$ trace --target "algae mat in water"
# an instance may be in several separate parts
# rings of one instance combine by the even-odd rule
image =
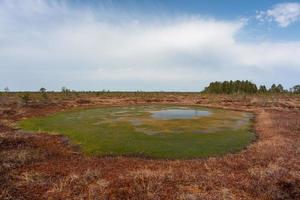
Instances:
[[[43,132],[47,132],[51,134],[61,134],[69,137],[74,144],[78,144],[85,153],[97,155],[137,155],[154,158],[184,159],[204,157],[219,155],[231,152],[235,152],[242,149],[254,139],[255,135],[251,132],[252,114],[244,112],[218,109],[211,109],[199,107],[175,106],[129,106],[127,107],[116,107],[98,108],[57,113],[50,116],[26,119],[19,122],[20,128],[31,131]]]

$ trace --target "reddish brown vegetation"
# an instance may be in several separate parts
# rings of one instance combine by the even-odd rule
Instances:
[[[26,107],[21,107],[14,104],[4,105],[0,111],[0,199],[300,199],[300,97],[285,97],[269,98],[252,96],[248,97],[181,95],[165,95],[159,98],[147,97],[121,97],[80,99],[66,100],[41,106],[29,103]],[[113,157],[89,157],[81,154],[76,148],[69,145],[67,139],[60,136],[52,136],[45,134],[36,134],[24,133],[13,128],[13,123],[20,118],[47,114],[72,107],[137,104],[138,103],[144,104],[151,103],[164,103],[211,106],[251,111],[256,113],[255,128],[259,139],[242,152],[214,158],[190,160],[151,160],[139,158]]]

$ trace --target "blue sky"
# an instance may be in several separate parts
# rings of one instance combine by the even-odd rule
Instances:
[[[226,0],[185,0],[161,1],[149,0],[79,1],[33,0],[0,0],[0,88],[8,87],[12,90],[38,90],[41,86],[51,90],[59,90],[63,86],[77,90],[100,90],[104,89],[115,90],[180,91],[199,91],[210,82],[218,80],[250,80],[258,84],[265,84],[269,86],[273,83],[282,83],[287,89],[299,83],[300,67],[300,1],[288,1],[256,0],[248,1]]]

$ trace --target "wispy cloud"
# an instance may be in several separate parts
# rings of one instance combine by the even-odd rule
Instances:
[[[256,18],[260,20],[261,21],[266,21],[270,22],[275,21],[281,27],[286,27],[295,22],[299,21],[300,19],[300,3],[279,3],[281,4],[277,4],[270,9],[265,11],[259,11],[257,14]]]
[[[82,89],[79,83],[92,83],[101,87],[103,82],[112,81],[122,82],[120,88],[127,84],[131,90],[134,83],[137,89],[147,81],[153,90],[168,89],[176,89],[179,83],[186,83],[183,89],[190,90],[202,88],[208,81],[230,79],[250,79],[259,81],[266,80],[265,71],[277,69],[286,69],[299,72],[300,60],[300,42],[265,42],[245,43],[236,39],[236,35],[245,27],[244,20],[225,21],[197,16],[162,16],[144,19],[133,15],[129,12],[108,9],[104,6],[79,8],[62,1],[26,1],[9,0],[0,2],[0,85],[6,85],[10,83],[19,88],[26,87],[32,88],[41,86],[57,88],[63,85],[70,85]],[[174,88],[164,88],[164,84],[169,86],[174,84]],[[18,79],[22,82],[11,82]],[[39,73],[42,77],[37,77]],[[199,81],[199,85],[194,84]]]

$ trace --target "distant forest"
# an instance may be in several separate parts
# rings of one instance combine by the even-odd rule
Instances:
[[[243,81],[238,80],[234,81],[230,80],[231,81],[225,81],[221,82],[219,81],[211,82],[201,93],[222,94],[278,94],[283,93],[296,94],[300,94],[300,84],[296,85],[289,89],[285,89],[281,84],[275,85],[277,84],[272,84],[270,88],[268,88],[264,85],[258,86],[250,81],[246,80],[241,80]],[[14,93],[26,93],[25,96],[27,96],[31,93],[40,93],[46,98],[48,93],[56,93],[69,94],[76,93],[74,94],[85,93],[94,93],[99,94],[104,93],[106,94],[111,92],[110,90],[94,91],[78,91],[69,89],[66,87],[62,87],[60,91],[48,91],[43,87],[36,92],[32,91],[17,91]],[[127,93],[144,93],[144,91],[140,90],[136,91],[128,92],[116,91],[111,93],[118,93],[122,94]],[[0,89],[0,95],[10,93],[10,89],[6,86],[2,92]],[[165,91],[156,91],[158,92],[153,91],[148,93],[159,93]]]
[[[227,81],[221,82],[215,81],[217,82],[211,82],[208,87],[206,87],[203,91],[204,93],[225,94],[238,94],[243,93],[247,94],[264,93],[295,93],[300,94],[300,85],[296,85],[288,90],[284,89],[282,85],[280,84],[276,85],[274,84],[269,88],[268,88],[264,85],[260,85],[259,87],[255,84],[248,80],[244,81],[237,80],[235,81]]]

